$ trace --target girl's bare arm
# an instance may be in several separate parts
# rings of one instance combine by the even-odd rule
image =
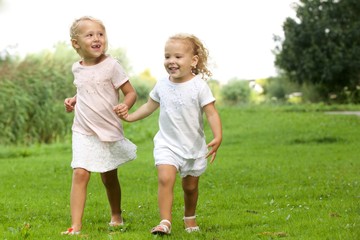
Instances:
[[[149,98],[147,102],[141,106],[134,112],[130,114],[127,115],[127,117],[118,116],[128,122],[132,122],[140,120],[147,117],[147,116],[151,115],[154,111],[158,109],[159,105],[159,103]]]
[[[123,102],[117,105],[113,108],[114,112],[120,117],[122,118],[127,117],[129,109],[133,108],[132,107],[135,103],[137,98],[137,94],[135,90],[129,81],[127,81],[127,82],[120,86],[120,89],[124,95],[124,99]]]
[[[214,101],[203,108],[213,134],[213,139],[208,143],[208,147],[210,147],[211,148],[209,152],[207,153],[206,158],[210,156],[211,156],[210,164],[211,163],[215,160],[215,159],[218,148],[219,148],[222,141],[222,126],[221,122],[220,117],[215,107]]]

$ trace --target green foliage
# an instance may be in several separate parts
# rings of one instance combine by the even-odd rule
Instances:
[[[284,75],[279,75],[281,76],[268,78],[266,83],[265,86],[265,90],[267,98],[271,101],[278,101],[282,102],[286,101],[289,94],[296,92],[299,92],[302,88],[295,83],[290,82],[286,76]]]
[[[249,102],[250,94],[251,92],[249,86],[249,82],[244,80],[234,79],[232,79],[225,85],[221,88],[221,94],[224,102],[230,104],[246,103]]]
[[[301,91],[303,95],[303,98],[308,102],[321,102],[324,100],[323,93],[327,91],[326,90],[322,84],[318,84],[304,83],[301,87]],[[331,102],[332,96],[333,95],[329,95],[329,97],[326,101],[327,103]]]
[[[122,66],[129,75],[132,71],[132,68],[130,63],[128,59],[127,60],[126,51],[123,49],[119,48],[113,49],[115,48],[108,50],[108,54],[115,58],[120,62]]]
[[[29,55],[19,63],[15,64],[10,62],[2,64],[2,69],[10,69],[10,71],[1,71],[0,87],[2,90],[0,94],[1,101],[0,106],[1,113],[0,124],[3,130],[0,133],[0,141],[2,144],[19,143],[30,143],[39,142],[48,143],[53,141],[66,135],[66,126],[69,121],[65,121],[66,117],[63,108],[63,102],[58,100],[63,94],[69,92],[71,80],[70,70],[64,71],[65,64],[54,60],[54,55],[48,52],[44,52],[38,55]]]
[[[360,149],[358,145],[360,138],[359,117],[354,115],[326,114],[329,110],[359,110],[359,106],[300,105],[294,106],[272,106],[258,105],[227,108],[219,108],[223,123],[223,143],[219,150],[215,161],[200,178],[197,220],[202,232],[189,234],[184,231],[182,219],[184,210],[181,181],[178,177],[174,190],[172,233],[167,239],[191,239],[195,240],[222,239],[230,240],[245,239],[302,239],[306,240],[329,239],[357,239],[360,234],[359,197],[359,160]],[[110,212],[105,191],[99,175],[93,172],[89,185],[81,235],[68,237],[59,234],[71,225],[69,199],[72,171],[70,166],[71,156],[71,142],[25,147],[0,147],[0,213],[0,239],[121,239],[138,240],[159,238],[150,235],[150,229],[160,221],[157,204],[157,177],[152,155],[153,145],[152,138],[158,129],[156,117],[130,124],[138,129],[132,134],[152,132],[150,137],[133,138],[138,147],[138,159],[119,167],[119,177],[122,189],[122,208],[126,226],[121,229],[109,229]],[[126,126],[125,131],[128,136],[133,129]],[[207,136],[212,137],[207,126]]]
[[[217,105],[222,103],[221,86],[219,81],[212,79],[208,80],[207,82],[216,100]]]
[[[297,19],[288,18],[285,22],[283,27],[285,35],[285,40],[276,39],[280,45],[277,49],[276,60],[276,65],[285,71],[292,80],[300,84],[313,84],[319,86],[319,94],[323,100],[328,100],[330,94],[336,94],[338,102],[348,101],[342,90],[346,87],[349,92],[355,92],[352,97],[353,102],[360,102],[360,95],[358,90],[360,77],[360,1],[356,0],[330,0],[326,1],[318,0],[300,0],[300,4],[296,7]]]
[[[269,99],[273,99],[283,101],[285,100],[286,96],[287,89],[285,87],[286,79],[278,77],[271,77],[273,78],[269,78],[267,83],[266,86],[266,92],[267,96]]]
[[[130,80],[133,86],[136,90],[138,98],[139,101],[143,102],[148,100],[150,92],[155,85],[156,83],[156,79],[151,75],[150,70],[146,70],[138,75],[133,76]]]

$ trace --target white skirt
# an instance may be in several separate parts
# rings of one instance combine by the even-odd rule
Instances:
[[[71,168],[82,168],[88,171],[93,172],[99,172],[101,173],[113,170],[117,168],[121,165],[136,158],[136,153],[137,147],[129,140],[125,138],[122,140],[114,142],[101,142],[97,136],[90,135],[85,135],[77,132],[73,132],[72,137],[72,146],[73,156],[71,164]]]

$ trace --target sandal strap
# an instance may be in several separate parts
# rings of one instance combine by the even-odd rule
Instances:
[[[200,229],[199,226],[194,226],[196,227],[189,227],[185,228],[185,231],[189,233],[193,232],[197,232],[201,230]]]
[[[72,228],[68,228],[67,231],[62,232],[61,234],[64,235],[76,235],[80,234],[80,231],[73,231],[75,230],[71,227]]]
[[[189,220],[196,219],[196,215],[192,216],[185,216],[184,215],[183,220]]]
[[[171,230],[170,229],[167,225],[163,224],[160,224],[153,228],[153,231],[156,230],[154,231],[161,230],[161,232],[167,233]]]
[[[120,222],[111,221],[110,223],[109,221],[109,225],[110,227],[114,227],[123,226],[124,225],[124,221]]]
[[[165,219],[161,220],[159,225],[155,226],[151,231],[151,233],[156,234],[170,234],[171,232],[171,222],[169,220]],[[169,226],[165,224],[165,223],[169,224]]]
[[[164,219],[160,221],[160,225],[165,225],[162,223],[168,223],[171,227],[171,222],[169,221],[170,220]]]

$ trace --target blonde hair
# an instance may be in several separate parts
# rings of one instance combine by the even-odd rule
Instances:
[[[207,80],[206,79],[211,77],[212,75],[211,71],[208,68],[208,63],[209,53],[207,49],[200,40],[200,39],[195,36],[191,34],[181,33],[179,33],[169,37],[168,41],[169,40],[183,40],[187,42],[192,49],[193,53],[193,55],[197,55],[198,57],[198,62],[196,66],[192,69],[192,72],[197,75],[197,74],[201,74],[203,79]]]
[[[105,51],[106,52],[108,48],[108,42],[105,25],[104,25],[102,21],[93,17],[89,16],[84,16],[74,20],[70,28],[70,39],[77,39],[77,37],[79,34],[79,26],[82,21],[92,21],[97,23],[104,29],[106,42]],[[78,50],[76,49],[75,49],[76,51]]]

